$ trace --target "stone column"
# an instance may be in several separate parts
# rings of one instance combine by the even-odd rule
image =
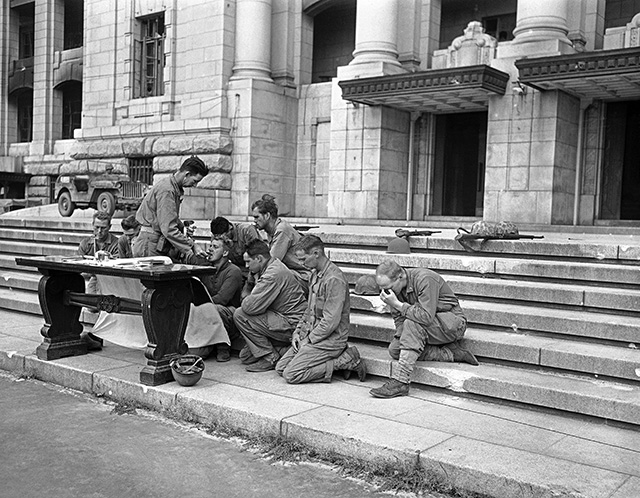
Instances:
[[[271,0],[237,0],[236,15],[235,62],[231,79],[258,79],[271,81],[271,23],[272,5]]]
[[[517,7],[517,18],[516,27],[513,32],[515,36],[514,43],[521,43],[555,41],[571,46],[571,42],[567,36],[568,32],[567,22],[568,6],[567,0],[518,0]]]
[[[31,154],[42,155],[52,153],[54,140],[60,137],[62,104],[60,95],[52,89],[54,52],[63,49],[63,38],[64,4],[62,0],[58,0],[51,2],[35,2],[35,25],[33,111],[33,137],[30,149]]]
[[[399,65],[398,59],[397,40],[398,6],[398,0],[358,0],[356,15],[356,34],[354,58],[350,64],[357,64],[373,62],[384,62]]]

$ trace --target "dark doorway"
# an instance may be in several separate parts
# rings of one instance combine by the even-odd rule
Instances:
[[[446,216],[482,216],[483,208],[487,121],[487,112],[476,113],[446,114],[436,116],[436,139],[435,146],[433,207],[432,214]]]
[[[604,220],[640,220],[640,191],[638,187],[640,183],[640,142],[638,138],[640,134],[640,101],[607,103],[607,116],[606,120],[602,175],[602,191],[600,218]]]

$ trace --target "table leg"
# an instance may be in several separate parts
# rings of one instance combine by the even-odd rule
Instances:
[[[66,305],[64,301],[64,295],[67,290],[79,292],[84,292],[85,286],[84,278],[78,273],[50,273],[46,272],[40,279],[38,289],[38,296],[45,323],[41,330],[44,340],[36,349],[36,354],[39,359],[52,360],[75,355],[82,355],[87,353],[87,346],[80,338],[83,327],[79,320],[81,308],[73,305]]]
[[[167,282],[141,281],[145,287],[142,296],[142,316],[149,343],[145,351],[145,356],[148,360],[140,375],[141,384],[156,386],[173,380],[169,364],[172,359],[187,352],[188,347],[184,340],[184,336],[189,316],[190,306],[192,299],[192,290],[189,278]]]

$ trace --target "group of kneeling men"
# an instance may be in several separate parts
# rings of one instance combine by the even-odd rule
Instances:
[[[274,370],[289,383],[330,382],[335,371],[344,371],[346,379],[353,371],[364,382],[367,370],[357,348],[347,344],[350,325],[350,295],[349,284],[343,273],[327,256],[322,240],[314,234],[301,235],[285,220],[279,217],[277,204],[272,196],[265,195],[251,206],[254,223],[232,223],[220,216],[211,221],[211,245],[206,252],[193,239],[179,217],[183,187],[194,187],[208,173],[205,164],[195,156],[186,160],[178,172],[154,185],[135,215],[122,221],[124,234],[119,240],[109,233],[110,218],[102,213],[94,215],[94,236],[81,243],[79,250],[81,254],[105,250],[119,257],[166,255],[182,263],[215,266],[216,273],[201,279],[215,304],[232,344],[244,343],[238,356],[248,372],[264,372]],[[394,360],[389,381],[369,392],[375,397],[389,398],[408,394],[411,375],[417,360],[461,361],[477,365],[475,357],[460,344],[467,323],[457,298],[443,278],[431,270],[420,268],[402,268],[394,261],[388,260],[377,266],[375,278],[382,300],[389,308],[397,329],[388,350]],[[224,362],[231,358],[228,343],[218,343],[191,352],[207,357],[215,351],[217,361]],[[258,230],[264,231],[265,238],[260,237]]]

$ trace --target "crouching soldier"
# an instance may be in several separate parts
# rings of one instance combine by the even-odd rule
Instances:
[[[408,395],[411,375],[417,361],[435,361],[464,362],[474,365],[479,364],[473,354],[461,346],[460,342],[466,329],[466,319],[457,298],[445,280],[434,271],[423,268],[402,268],[394,261],[386,260],[377,267],[376,280],[381,290],[380,298],[389,306],[395,324],[396,332],[389,348],[390,357],[398,361],[393,363],[391,379],[381,387],[372,389],[369,394],[380,399]]]
[[[292,334],[307,307],[302,287],[293,273],[279,260],[271,256],[267,244],[259,240],[253,240],[247,245],[244,258],[250,273],[242,293],[242,302],[240,307],[235,310],[233,318],[237,328],[245,340],[246,345],[240,353],[241,362],[247,366],[246,370],[250,372],[262,372],[274,370],[282,349],[287,347],[291,342]]]
[[[288,383],[330,382],[334,370],[356,371],[361,381],[365,380],[366,370],[356,347],[347,347],[347,342],[350,324],[349,315],[350,311],[349,288],[348,283],[341,270],[325,256],[323,241],[315,235],[306,235],[295,245],[295,252],[298,259],[306,268],[312,270],[309,291],[309,301],[304,315],[298,324],[292,336],[292,346],[277,363],[276,370]]]

